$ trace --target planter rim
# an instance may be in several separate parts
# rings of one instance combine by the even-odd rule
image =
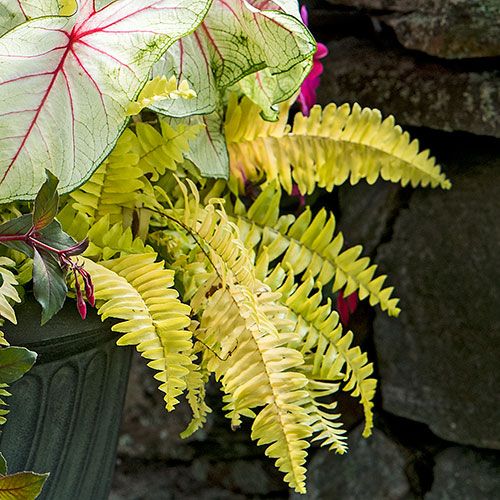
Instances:
[[[76,310],[74,301],[68,299],[62,309],[48,322],[44,326],[40,325],[41,309],[31,294],[27,294],[25,302],[15,308],[18,321],[18,325],[5,324],[3,328],[6,338],[12,345],[26,347],[40,354],[36,364],[44,363],[90,349],[100,344],[111,341],[116,341],[118,334],[112,333],[111,328],[113,321],[102,322],[95,309],[89,308],[87,318],[83,321]]]

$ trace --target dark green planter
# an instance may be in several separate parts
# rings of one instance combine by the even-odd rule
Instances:
[[[9,472],[28,470],[51,473],[39,498],[53,500],[104,500],[108,498],[115,464],[117,442],[132,350],[115,345],[116,335],[111,332],[109,323],[102,323],[93,309],[85,321],[80,320],[72,301],[68,301],[63,310],[44,326],[40,326],[40,308],[32,301],[17,308],[18,326],[5,325],[4,330],[11,345],[24,346],[38,353],[37,363],[27,375],[11,386],[12,397],[8,398],[10,412],[0,438],[0,450],[8,460]]]

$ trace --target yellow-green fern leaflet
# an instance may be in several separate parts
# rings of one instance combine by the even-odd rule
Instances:
[[[0,257],[0,327],[3,323],[3,320],[6,319],[15,324],[17,323],[15,312],[11,304],[12,302],[19,303],[21,300],[15,287],[18,283],[17,279],[9,268],[14,268],[15,262],[8,258],[4,257]],[[0,345],[8,345],[8,343],[5,339],[3,334],[0,329]]]

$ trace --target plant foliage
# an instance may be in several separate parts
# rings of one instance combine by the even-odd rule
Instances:
[[[286,482],[298,492],[305,492],[307,448],[315,441],[339,453],[347,452],[347,442],[337,406],[338,391],[345,391],[359,400],[365,415],[364,436],[371,434],[376,383],[373,367],[349,330],[344,331],[332,301],[336,293],[357,296],[393,316],[399,315],[398,299],[359,245],[346,249],[333,214],[309,204],[306,195],[350,182],[385,180],[411,186],[451,187],[438,164],[389,117],[383,120],[379,111],[352,105],[313,107],[308,118],[298,112],[290,125],[290,103],[311,66],[316,43],[300,20],[296,1],[210,0],[13,1],[0,5],[0,129],[3,152],[0,156],[0,201],[18,201],[0,208],[0,318],[15,322],[14,305],[20,301],[19,286],[30,281],[46,322],[60,309],[67,293],[74,296],[82,318],[89,303],[103,318],[117,318],[112,330],[121,333],[118,345],[134,345],[154,372],[169,412],[185,396],[193,414],[183,438],[202,427],[210,410],[204,396],[212,375],[221,383],[225,413],[235,429],[246,419],[252,420],[251,436],[276,463]],[[297,192],[304,206],[294,213],[283,208]],[[19,202],[36,197],[32,206]],[[0,396],[9,396],[5,386],[1,386]]]

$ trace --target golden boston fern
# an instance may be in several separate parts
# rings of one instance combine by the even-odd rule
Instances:
[[[344,331],[331,301],[332,292],[355,293],[393,316],[399,315],[398,300],[360,247],[344,248],[344,236],[337,230],[333,213],[307,205],[298,216],[281,211],[282,202],[295,182],[302,193],[323,187],[329,190],[346,180],[374,182],[379,176],[395,182],[449,187],[449,183],[434,163],[390,119],[381,122],[379,112],[345,107],[315,108],[309,118],[296,117],[294,127],[287,126],[288,106],[283,104],[278,122],[264,122],[258,115],[258,108],[246,98],[231,94],[223,128],[231,160],[231,175],[228,181],[203,179],[184,157],[189,139],[201,130],[162,122],[145,124],[138,118],[119,140],[114,152],[85,185],[71,194],[59,217],[66,231],[78,238],[83,230],[89,237],[85,266],[93,278],[98,312],[103,316],[121,319],[113,328],[123,334],[118,344],[133,344],[156,372],[168,411],[174,408],[183,393],[193,412],[192,421],[182,435],[186,437],[202,427],[210,410],[205,400],[205,387],[212,373],[221,383],[225,413],[235,429],[246,417],[253,420],[251,436],[275,462],[292,488],[305,492],[307,449],[313,441],[343,454],[349,447],[335,400],[339,391],[347,391],[361,403],[366,419],[364,435],[369,437],[373,424],[373,402],[376,386],[372,364],[358,346],[353,345],[353,332]],[[244,194],[242,181],[253,184],[254,197]]]

